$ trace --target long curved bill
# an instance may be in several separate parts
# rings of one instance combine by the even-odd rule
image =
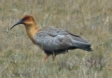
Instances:
[[[14,27],[20,24],[23,24],[23,20],[20,20],[20,21],[13,25],[10,29],[10,30]]]

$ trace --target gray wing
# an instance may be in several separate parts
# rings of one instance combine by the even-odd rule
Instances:
[[[81,48],[79,49],[89,50],[90,49],[90,45],[91,45],[88,41],[76,35],[69,33],[68,31],[59,29],[54,27],[52,27],[48,28],[49,29],[39,31],[34,37],[34,40],[39,46],[41,48],[44,50],[52,51],[57,50],[64,49],[62,50],[67,49],[68,49],[72,47]]]

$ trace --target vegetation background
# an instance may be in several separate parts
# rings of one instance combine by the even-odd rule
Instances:
[[[112,25],[112,0],[0,0],[0,78],[112,78]],[[32,15],[35,19],[37,23],[39,28],[41,28],[49,26],[57,26],[61,28],[66,29],[73,33],[81,36],[89,40],[92,44],[93,51],[92,52],[88,52],[81,50],[72,50],[65,54],[61,54],[57,56],[55,61],[53,62],[51,56],[43,65],[41,62],[45,57],[45,56],[44,52],[31,42],[26,33],[25,29],[23,25],[20,25],[9,31],[9,28],[19,20],[24,14]]]

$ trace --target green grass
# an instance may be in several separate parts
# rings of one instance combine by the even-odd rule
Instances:
[[[0,78],[112,78],[112,52],[111,54],[112,48],[112,1],[110,0],[1,0],[0,3]],[[88,52],[81,50],[72,50],[65,54],[61,54],[57,56],[55,61],[53,62],[51,57],[43,64],[41,63],[42,61],[45,57],[45,53],[35,45],[31,42],[26,33],[24,26],[22,25],[16,27],[10,31],[8,31],[10,27],[18,21],[24,14],[28,14],[34,16],[39,28],[41,28],[51,26],[57,26],[61,28],[66,29],[71,32],[75,34],[79,35],[89,40],[92,44],[93,51],[92,52]]]

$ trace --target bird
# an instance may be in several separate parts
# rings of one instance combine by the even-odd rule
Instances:
[[[33,17],[34,16],[28,15],[24,15],[21,19],[10,28],[10,30],[14,27],[20,25],[18,24],[23,24],[25,27],[27,34],[33,43],[42,49],[46,55],[45,59],[43,60],[45,61],[52,55],[54,61],[56,56],[56,55],[68,52],[68,50],[79,49],[85,50],[88,51],[92,51],[91,44],[89,41],[83,38],[78,35],[76,35],[66,30],[59,28],[58,28],[54,26],[50,26],[46,28],[39,29],[39,28]]]

